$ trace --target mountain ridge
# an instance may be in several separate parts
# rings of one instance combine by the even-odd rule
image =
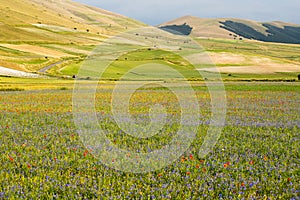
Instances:
[[[251,39],[260,41],[285,43],[300,44],[300,25],[291,23],[278,21],[266,22],[258,22],[253,20],[233,18],[201,18],[189,15],[187,15],[158,25],[159,28],[165,29],[171,29],[172,31],[176,31],[174,28],[181,25],[188,25],[193,29],[189,35],[196,37],[213,38],[234,39]],[[188,34],[182,33],[186,35]]]

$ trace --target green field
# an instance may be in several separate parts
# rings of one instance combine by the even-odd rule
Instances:
[[[227,34],[223,39],[183,37],[172,35],[129,18],[103,10],[69,1],[0,0],[0,199],[262,199],[266,200],[285,199],[295,200],[299,198],[299,180],[300,84],[300,45],[262,42],[240,38],[235,40]],[[215,26],[219,29],[219,23],[209,19],[208,27]],[[215,130],[221,130],[221,134],[210,134]],[[211,30],[212,34],[221,35],[217,31]],[[36,78],[26,78],[25,72],[31,76]],[[226,107],[226,117],[222,114]],[[210,147],[212,151],[204,151]]]
[[[201,122],[197,134],[197,138],[186,152],[171,165],[160,170],[143,174],[124,173],[106,167],[82,144],[73,121],[72,108],[72,90],[59,90],[63,87],[71,87],[73,83],[69,81],[47,80],[38,80],[39,84],[34,88],[37,80],[1,78],[1,85],[7,84],[13,87],[23,88],[27,91],[13,92],[1,92],[0,99],[0,123],[1,133],[0,144],[1,148],[0,193],[1,198],[17,199],[21,198],[46,199],[50,198],[67,199],[116,198],[169,199],[179,198],[238,199],[295,199],[299,193],[298,137],[300,129],[299,124],[299,97],[300,85],[296,83],[225,83],[228,103],[227,121],[220,138],[213,151],[206,158],[198,158],[197,154],[207,130],[210,118],[210,96],[204,84],[200,82],[192,85],[198,98],[201,111]],[[102,82],[98,87],[96,98],[96,108],[101,127],[107,131],[107,136],[117,147],[129,150],[146,152],[160,148],[169,142],[170,138],[177,129],[180,112],[173,93],[160,87],[149,88],[138,91],[132,96],[131,103],[132,108],[131,112],[134,116],[143,118],[148,112],[148,106],[159,103],[163,105],[169,113],[173,113],[169,117],[173,125],[167,125],[160,134],[147,139],[136,139],[120,131],[113,120],[110,105],[112,90],[115,84]]]
[[[220,72],[224,80],[297,80],[297,76],[300,72],[300,66],[298,72],[299,60],[300,49],[299,45],[289,45],[265,43],[250,41],[236,41],[213,39],[197,39],[196,41],[201,45],[216,66],[221,68],[232,67],[241,67],[246,66],[251,70],[251,66],[265,69],[264,71],[250,72],[244,71]],[[75,75],[83,64],[88,55],[98,46],[94,45],[82,45],[54,43],[46,44],[40,44],[36,43],[34,46],[45,48],[50,51],[54,50],[69,55],[62,57],[49,57],[11,49],[4,47],[0,47],[1,55],[5,55],[5,59],[0,60],[0,65],[6,67],[18,70],[37,73],[41,69],[54,63],[62,61],[62,63],[53,67],[47,71],[47,75],[62,77]],[[123,71],[127,71],[133,67],[149,62],[168,65],[175,68],[183,63],[178,56],[156,50],[146,51],[132,52],[127,55],[119,58],[112,66],[105,78],[115,79]],[[291,66],[295,67],[290,71],[284,71],[285,68]],[[187,77],[191,78],[195,76],[195,72],[191,72]],[[280,71],[272,72],[274,66]],[[194,66],[198,68],[202,68],[206,66],[204,64],[201,66]],[[231,59],[230,56],[237,57],[237,60]],[[268,63],[264,66],[265,59]],[[267,69],[271,66],[269,73]],[[225,60],[230,58],[231,60]]]
[[[246,199],[294,199],[299,193],[298,134],[300,130],[299,123],[299,97],[300,86],[296,72],[264,73],[221,73],[227,98],[227,107],[226,122],[218,142],[207,156],[199,158],[198,153],[210,127],[212,110],[211,97],[206,84],[213,84],[220,80],[216,73],[212,72],[209,79],[201,76],[189,62],[175,53],[152,48],[135,50],[117,57],[104,71],[105,61],[97,59],[97,54],[88,55],[97,45],[89,45],[46,43],[40,44],[33,45],[71,55],[66,57],[47,58],[41,55],[5,48],[1,48],[2,53],[7,55],[5,62],[10,63],[13,69],[38,73],[40,69],[56,62],[64,61],[49,69],[42,78],[17,78],[0,76],[0,127],[1,131],[0,144],[0,158],[2,166],[0,172],[0,198],[7,199],[117,199]],[[178,97],[167,87],[176,84],[176,91],[185,96],[187,90],[182,77],[172,74],[166,66],[180,72],[190,83],[198,101],[200,112],[200,116],[195,139],[187,150],[172,163],[161,169],[150,172],[138,174],[119,171],[104,165],[96,152],[84,145],[79,131],[74,122],[73,91],[79,81],[84,88],[96,84],[95,105],[97,119],[101,128],[114,147],[134,153],[149,153],[168,145],[181,126],[180,120],[183,111],[178,102]],[[236,41],[212,39],[196,39],[219,67],[255,65],[255,59],[269,59],[270,63],[298,64],[299,46],[263,43],[248,41]],[[150,123],[148,114],[152,105],[163,105],[167,113],[166,123],[156,135],[143,139],[139,139],[129,135],[116,123],[111,105],[116,84],[132,85],[155,81],[133,93],[130,99],[130,113],[133,118],[144,125]],[[151,68],[144,68],[130,72],[135,66],[142,66],[151,63]],[[236,60],[226,60],[227,56],[245,60],[239,64]],[[112,163],[119,162],[112,156],[105,160]],[[207,64],[198,64],[197,68],[207,68]],[[99,71],[103,71],[102,78],[98,80]],[[90,113],[89,107],[81,112]],[[126,79],[122,76],[130,71]],[[72,79],[78,72],[80,72],[76,79]],[[217,60],[222,56],[226,59]],[[83,94],[82,99],[88,98]],[[125,48],[120,44],[120,49]],[[126,118],[124,124],[128,123]]]

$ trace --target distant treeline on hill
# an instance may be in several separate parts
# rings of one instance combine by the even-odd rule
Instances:
[[[263,26],[267,28],[267,35],[261,33],[257,31],[251,27],[242,23],[231,21],[230,20],[223,22],[219,22],[222,24],[220,27],[225,29],[245,38],[250,39],[258,40],[268,42],[276,42],[285,43],[300,44],[300,27],[284,26],[284,28],[280,28],[266,23],[262,24]]]
[[[185,23],[181,25],[175,25],[163,26],[159,28],[163,30],[164,30],[171,33],[178,35],[190,35],[192,31],[193,28],[188,25]]]

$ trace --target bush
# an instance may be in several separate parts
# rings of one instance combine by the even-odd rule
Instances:
[[[0,88],[0,91],[24,91],[24,89],[22,88]]]

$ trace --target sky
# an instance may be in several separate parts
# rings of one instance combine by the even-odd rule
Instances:
[[[205,18],[229,18],[227,17],[249,19],[262,22],[277,21],[282,21],[300,24],[300,0],[221,0],[75,0],[75,1],[86,4],[95,6],[133,18],[150,25],[158,25],[164,22],[172,20],[183,16],[190,15]]]

